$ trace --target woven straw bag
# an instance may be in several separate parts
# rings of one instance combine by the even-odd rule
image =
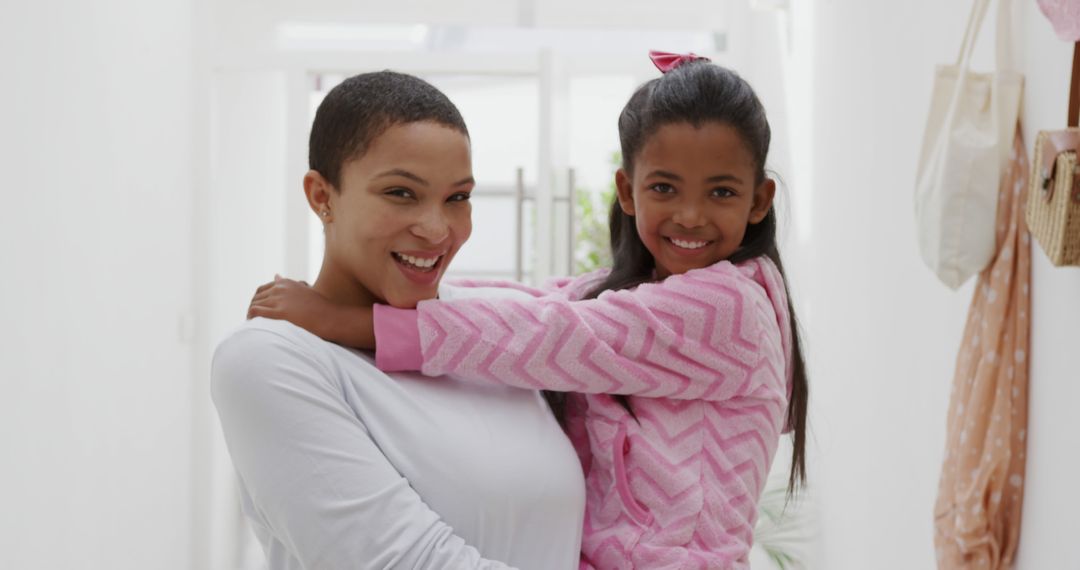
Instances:
[[[1055,266],[1080,266],[1080,158],[1080,129],[1077,124],[1080,119],[1080,42],[1076,42],[1074,52],[1068,124],[1069,128],[1056,131],[1041,131],[1037,136],[1028,197],[1026,220],[1030,230]]]

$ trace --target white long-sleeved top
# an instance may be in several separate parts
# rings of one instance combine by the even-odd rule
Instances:
[[[384,374],[374,366],[374,355],[329,343],[287,322],[254,318],[219,344],[212,366],[212,392],[230,454],[240,480],[242,509],[262,544],[271,570],[398,568],[427,569],[572,569],[578,566],[584,511],[584,485],[580,461],[538,392],[500,386],[484,386],[447,379],[433,381],[418,374]],[[443,287],[441,298],[519,293]]]

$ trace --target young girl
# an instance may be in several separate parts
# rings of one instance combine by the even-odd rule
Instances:
[[[693,56],[653,55],[664,74],[637,89],[618,119],[624,165],[616,174],[617,198],[611,212],[612,269],[562,281],[545,290],[528,289],[533,299],[422,301],[413,310],[376,305],[373,311],[340,310],[295,282],[279,280],[258,290],[250,314],[287,319],[337,343],[376,348],[376,364],[385,370],[417,369],[425,373],[569,393],[565,399],[551,399],[585,467],[587,502],[581,568],[747,568],[759,497],[783,430],[794,432],[790,488],[805,480],[804,451],[807,381],[776,243],[775,186],[764,170],[771,135],[764,109],[749,85],[733,72]],[[418,270],[438,259],[401,259]]]

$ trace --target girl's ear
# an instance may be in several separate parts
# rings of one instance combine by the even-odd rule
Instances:
[[[753,204],[749,219],[749,224],[756,224],[764,220],[772,206],[775,195],[776,185],[774,180],[766,178],[754,191]]]
[[[304,176],[303,183],[305,194],[310,207],[317,217],[325,223],[329,223],[332,214],[330,200],[335,191],[332,185],[318,171],[310,170]]]
[[[629,175],[621,168],[616,171],[615,178],[617,196],[620,206],[624,213],[630,216],[635,216],[635,209],[633,199],[632,184]]]

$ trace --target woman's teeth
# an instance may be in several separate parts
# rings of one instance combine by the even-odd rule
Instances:
[[[669,238],[671,242],[680,247],[686,249],[697,249],[708,245],[709,241],[686,241],[673,238]]]
[[[440,255],[432,258],[419,258],[394,252],[394,255],[399,261],[419,269],[432,269],[441,257]]]

